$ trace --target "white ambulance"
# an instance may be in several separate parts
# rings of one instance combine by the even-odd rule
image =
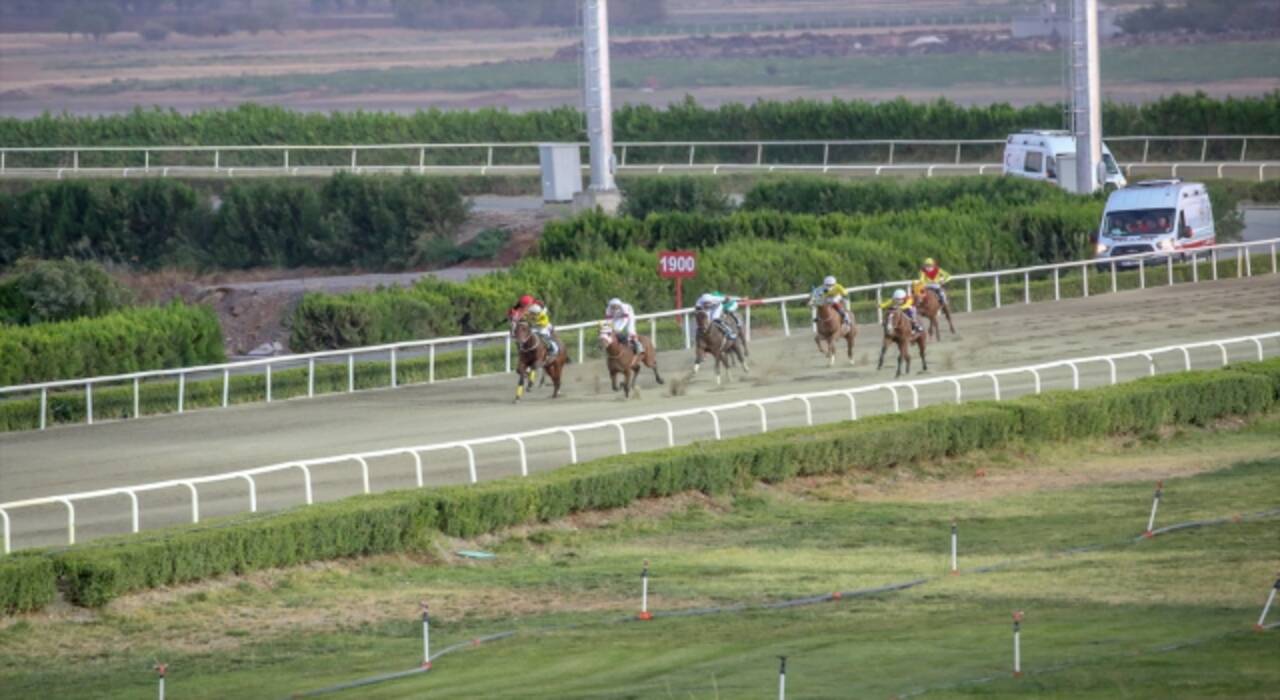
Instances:
[[[1150,263],[1164,263],[1169,253],[1179,252],[1179,257],[1185,258],[1185,252],[1216,244],[1215,224],[1209,194],[1203,184],[1178,180],[1153,180],[1140,182],[1128,188],[1110,193],[1100,227],[1095,238],[1095,259],[1102,266],[1113,257],[1150,254],[1148,258],[1140,259]],[[1116,261],[1116,267],[1136,267],[1141,260]]]
[[[1004,152],[1003,173],[1012,176],[1051,182],[1066,186],[1058,178],[1063,158],[1069,161],[1069,167],[1074,168],[1076,145],[1074,135],[1067,131],[1041,130],[1032,130],[1010,135],[1007,139]],[[1104,186],[1109,189],[1122,189],[1128,184],[1107,146],[1102,144],[1102,157],[1106,175]],[[1064,173],[1072,184],[1075,180],[1074,172]]]

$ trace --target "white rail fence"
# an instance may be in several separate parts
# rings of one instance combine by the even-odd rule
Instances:
[[[501,342],[504,346],[504,372],[511,373],[515,354],[509,332],[495,332],[310,353],[183,368],[157,370],[0,387],[0,396],[39,393],[39,430],[47,429],[51,391],[82,388],[86,400],[85,423],[94,424],[94,386],[132,384],[132,418],[141,417],[141,387],[144,380],[177,379],[177,413],[184,413],[188,379],[199,376],[221,376],[221,407],[230,406],[232,376],[262,370],[265,381],[265,402],[272,402],[273,368],[305,365],[307,369],[307,399],[316,396],[317,363],[345,360],[347,372],[347,393],[356,392],[356,357],[385,356],[389,363],[389,389],[407,385],[398,381],[397,363],[412,353],[427,353],[428,384],[437,383],[437,355],[441,347],[464,346],[466,380],[479,376],[475,370],[476,348]],[[1193,283],[1201,281],[1201,265],[1206,262],[1205,279],[1219,280],[1219,261],[1226,254],[1235,254],[1237,277],[1253,277],[1252,256],[1261,253],[1269,254],[1270,263],[1265,274],[1280,274],[1277,256],[1280,238],[1203,247],[1186,254],[1177,251],[1119,256],[1099,261],[1089,260],[953,275],[951,286],[964,285],[964,307],[956,311],[974,311],[974,283],[990,282],[993,306],[998,309],[1011,303],[1032,304],[1032,281],[1052,280],[1053,301],[1063,299],[1062,283],[1066,273],[1079,272],[1084,298],[1099,290],[1091,280],[1090,269],[1103,268],[1092,277],[1103,277],[1104,291],[1117,292],[1119,276],[1125,265],[1137,263],[1140,288],[1175,285],[1175,259],[1187,255]],[[808,293],[754,300],[745,310],[745,333],[751,339],[753,308],[778,306],[784,336],[794,332],[788,314],[789,305],[808,303]],[[691,322],[692,308],[638,315],[638,320],[646,323],[656,346],[659,319],[676,319],[682,330],[684,349],[691,349],[694,335]],[[850,287],[851,300],[856,295],[882,302],[887,291],[909,284],[908,279]],[[588,335],[598,329],[598,320],[557,326],[557,332],[577,332],[577,357],[585,357]],[[1022,283],[1021,298],[1010,300],[1002,289],[1002,282]],[[1153,259],[1160,259],[1165,274],[1147,270]]]
[[[59,178],[78,175],[147,176],[315,176],[343,172],[375,174],[389,172],[511,174],[538,172],[538,142],[481,142],[345,145],[110,146],[0,147],[0,176]],[[617,165],[621,171],[673,172],[814,171],[880,175],[910,172],[932,177],[936,174],[999,174],[1004,139],[903,139],[847,140],[809,140],[616,142]],[[1136,171],[1172,173],[1195,167],[1199,176],[1256,176],[1260,181],[1280,167],[1280,135],[1206,135],[1202,136],[1136,136],[1107,138],[1130,176]]]
[[[3,552],[11,552],[11,511],[49,505],[66,507],[67,544],[76,543],[76,502],[108,498],[127,498],[130,504],[131,532],[139,533],[141,524],[139,493],[184,488],[190,495],[191,523],[200,523],[200,485],[242,480],[246,486],[249,512],[258,512],[257,477],[296,470],[301,478],[301,502],[313,505],[312,468],[346,462],[359,467],[363,494],[371,493],[369,460],[403,455],[412,459],[417,486],[424,486],[424,454],[460,450],[467,455],[469,481],[473,484],[479,481],[475,450],[479,446],[510,443],[518,452],[521,477],[529,475],[527,441],[539,437],[564,436],[571,464],[578,463],[578,436],[585,432],[607,430],[616,431],[618,454],[628,454],[627,426],[661,422],[666,428],[666,447],[676,446],[675,419],[705,417],[711,423],[714,440],[722,440],[721,413],[752,408],[758,413],[760,433],[769,432],[769,415],[766,407],[797,403],[804,405],[806,425],[815,425],[813,402],[820,399],[844,397],[848,402],[850,420],[858,420],[858,396],[885,391],[891,398],[894,413],[902,411],[903,392],[909,392],[912,410],[920,407],[920,388],[950,384],[956,404],[964,402],[964,387],[976,383],[991,387],[995,400],[1002,400],[1001,378],[1024,375],[1033,377],[1035,394],[1041,393],[1045,373],[1060,369],[1070,370],[1072,391],[1081,389],[1081,366],[1104,364],[1109,369],[1108,385],[1119,383],[1117,361],[1140,358],[1146,361],[1149,376],[1156,375],[1156,355],[1181,354],[1183,372],[1192,370],[1191,350],[1208,348],[1219,350],[1223,367],[1230,362],[1228,346],[1253,345],[1258,360],[1264,360],[1267,353],[1265,341],[1280,339],[1280,332],[1168,346],[1113,354],[1067,359],[1031,365],[909,381],[778,396],[694,408],[464,440],[402,447],[290,462],[204,477],[183,479],[24,500],[0,504],[0,524],[3,528]]]

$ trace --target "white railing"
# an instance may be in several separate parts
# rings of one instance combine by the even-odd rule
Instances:
[[[94,424],[94,386],[109,384],[132,383],[132,418],[141,417],[141,381],[159,378],[177,378],[177,413],[185,413],[186,380],[193,375],[222,375],[221,407],[230,405],[232,376],[261,368],[265,381],[265,402],[272,402],[273,368],[282,365],[307,365],[307,398],[314,397],[318,362],[346,359],[348,394],[356,391],[356,357],[385,354],[389,361],[389,389],[405,385],[398,382],[397,363],[409,352],[426,352],[428,360],[428,384],[436,384],[437,348],[464,345],[466,380],[475,377],[475,348],[498,342],[504,343],[504,372],[512,372],[514,353],[509,332],[495,332],[310,353],[183,368],[157,370],[0,387],[0,395],[39,392],[39,430],[47,428],[50,390],[84,388],[87,424]],[[1022,281],[1022,303],[1032,303],[1031,284],[1032,276],[1048,275],[1052,280],[1054,302],[1062,298],[1062,273],[1078,269],[1082,277],[1082,296],[1091,295],[1089,268],[1109,269],[1109,291],[1118,291],[1118,273],[1124,264],[1138,262],[1139,288],[1147,289],[1150,275],[1146,266],[1154,256],[1163,256],[1165,286],[1174,285],[1175,258],[1185,254],[1177,251],[1114,257],[954,275],[951,284],[964,284],[964,312],[973,312],[973,282],[991,281],[993,307],[1000,308],[1009,302],[1001,290],[1001,280]],[[1201,262],[1209,262],[1208,278],[1218,280],[1220,252],[1236,252],[1237,277],[1253,277],[1253,251],[1269,251],[1269,274],[1280,273],[1276,256],[1280,238],[1257,241],[1206,246],[1191,252],[1192,282],[1199,282]],[[684,348],[691,348],[694,334],[690,322],[692,307],[638,315],[638,321],[647,321],[649,333],[657,345],[659,319],[675,318],[682,329]],[[753,307],[778,305],[784,334],[790,337],[792,330],[787,305],[807,301],[810,295],[803,293],[751,301],[745,312],[746,335],[751,338]],[[908,279],[849,287],[849,293],[874,297],[877,305],[884,300],[884,291],[909,284]],[[558,326],[557,331],[577,332],[577,357],[584,358],[588,333],[598,328],[598,320]]]
[[[1191,350],[1215,347],[1220,353],[1222,366],[1229,364],[1228,345],[1252,344],[1260,361],[1266,358],[1264,340],[1280,339],[1280,332],[1268,333],[1104,355],[1068,359],[1018,367],[915,380],[771,397],[623,418],[456,441],[402,447],[289,462],[223,474],[30,499],[0,504],[0,524],[3,528],[3,552],[11,552],[11,525],[9,511],[57,504],[66,508],[67,543],[76,544],[76,502],[107,498],[129,498],[132,533],[140,532],[139,493],[184,488],[190,495],[191,523],[200,523],[199,486],[222,482],[243,481],[247,488],[249,512],[257,512],[257,477],[296,470],[302,479],[302,501],[309,506],[313,503],[312,469],[320,466],[347,463],[359,466],[363,494],[371,493],[369,460],[395,456],[412,457],[418,487],[424,486],[424,453],[460,450],[467,455],[469,483],[479,482],[475,447],[511,443],[518,451],[521,477],[529,476],[527,441],[538,437],[563,436],[566,441],[570,464],[578,463],[578,434],[591,431],[615,430],[619,454],[628,454],[627,425],[661,422],[666,428],[666,447],[676,446],[675,419],[704,416],[710,421],[714,440],[722,440],[721,413],[734,410],[756,409],[761,434],[769,430],[767,406],[796,403],[804,405],[806,425],[815,425],[813,401],[825,398],[845,398],[848,402],[850,420],[858,420],[858,396],[882,391],[891,396],[893,412],[902,411],[902,391],[910,392],[911,408],[920,408],[920,388],[938,385],[951,385],[955,403],[963,403],[965,383],[981,382],[983,387],[990,386],[995,400],[1002,400],[1001,377],[1032,375],[1035,394],[1041,394],[1045,372],[1065,368],[1071,372],[1071,390],[1081,389],[1081,366],[1105,364],[1109,371],[1107,385],[1119,383],[1117,361],[1140,358],[1146,360],[1148,376],[1156,375],[1156,355],[1181,353],[1183,372],[1192,370]]]
[[[46,176],[89,175],[147,176],[328,175],[336,172],[371,173],[394,172],[508,174],[538,172],[538,142],[481,142],[477,143],[417,143],[354,145],[98,146],[0,147],[0,176]],[[884,174],[919,172],[928,177],[948,173],[998,174],[1001,170],[999,153],[1005,139],[888,139],[854,140],[826,140],[694,141],[616,142],[615,153],[619,170],[664,172],[809,171]],[[1264,135],[1198,136],[1136,136],[1107,138],[1108,144],[1134,151],[1127,172],[1135,168],[1169,170],[1213,166],[1220,177],[1243,168],[1265,180],[1267,169],[1279,167],[1274,150],[1280,136]],[[1187,153],[1165,161],[1151,160],[1153,143],[1157,151]],[[1267,146],[1267,154],[1258,158],[1259,143]]]

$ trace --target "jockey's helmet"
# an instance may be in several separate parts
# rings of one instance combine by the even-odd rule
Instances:
[[[894,301],[901,302],[905,300],[907,296],[906,290],[902,289],[898,289],[893,293],[893,297]]]
[[[532,296],[528,295],[522,295],[519,300],[519,306],[524,307],[528,307],[533,304],[535,300]]]
[[[833,286],[837,283],[836,277],[829,275],[823,279],[823,284],[828,287]]]
[[[933,258],[926,258],[923,264],[927,267],[932,267],[936,265],[936,264]]]
[[[545,309],[540,305],[535,303],[530,305],[527,309],[529,313],[534,315],[541,314]]]
[[[608,301],[607,308],[611,310],[619,308],[622,306],[622,301],[618,298],[613,298]]]

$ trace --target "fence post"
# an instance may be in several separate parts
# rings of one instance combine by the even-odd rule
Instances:
[[[757,146],[757,156],[756,163],[757,167],[762,166],[763,160],[764,143],[759,143]]]
[[[994,290],[995,308],[1000,309],[1002,305],[1000,283],[1000,277],[998,273],[994,277]]]
[[[435,360],[436,354],[436,344],[432,343],[429,347],[429,379],[428,383],[435,383],[435,374],[436,364]]]
[[[308,397],[313,399],[314,395],[315,362],[315,358],[309,358],[308,363]]]
[[[1054,298],[1055,302],[1060,300],[1060,272],[1059,268],[1055,267],[1053,269],[1053,278]]]
[[[466,344],[466,376],[468,379],[473,377],[473,344],[471,340],[468,340]]]
[[[266,364],[265,380],[266,402],[270,403],[272,399],[272,364]]]
[[[47,388],[42,388],[40,396],[40,409],[39,426],[40,430],[45,430],[47,426],[48,404],[48,392]]]
[[[144,170],[149,172],[150,168],[150,151],[145,149],[144,154]]]
[[[355,389],[354,353],[348,355],[347,369],[348,371],[348,393],[353,393]]]
[[[428,604],[425,600],[420,603],[421,608],[423,637],[423,656],[422,669],[431,669],[429,631],[429,613]]]
[[[1142,163],[1147,163],[1149,154],[1150,139],[1144,139],[1144,143],[1142,159]]]
[[[780,303],[781,318],[784,330],[784,336],[789,337],[791,333],[790,332],[789,320],[785,300]]]
[[[888,161],[888,165],[893,165],[895,161],[895,156],[896,142],[890,140],[889,146]]]
[[[1087,298],[1089,296],[1088,275],[1089,265],[1085,265],[1081,266],[1082,276],[1083,297]]]
[[[419,153],[418,166],[419,174],[425,174],[425,154],[426,150],[425,147],[419,147]]]
[[[1115,294],[1118,290],[1117,285],[1117,267],[1115,262],[1113,259],[1110,264],[1111,282],[1111,292]],[[1145,265],[1145,262],[1140,260],[1139,263]]]
[[[511,336],[508,332],[504,340],[505,366],[505,372],[510,373],[512,370],[512,349]]]
[[[177,404],[177,412],[180,414],[184,412],[185,398],[185,373],[181,372],[179,374]]]
[[[79,151],[74,149],[73,154],[73,170],[78,171],[79,169]]]
[[[1024,273],[1024,304],[1031,304],[1030,279],[1030,274],[1029,271]]]
[[[355,172],[357,168],[357,149],[353,147],[351,153],[351,168],[352,172]]]
[[[140,416],[140,379],[136,376],[133,381],[133,417],[136,418]]]
[[[283,168],[286,172],[289,169],[290,165],[289,150],[285,149],[283,152]]]
[[[92,425],[93,423],[93,408],[92,383],[86,383],[86,414],[87,424]]]
[[[390,385],[392,389],[397,388],[398,384],[397,359],[397,348],[393,347],[390,351]]]
[[[1246,158],[1248,143],[1248,138],[1246,137],[1242,139],[1242,146],[1239,158],[1240,162],[1245,162]]]
[[[224,369],[223,376],[222,407],[226,408],[229,403],[229,387],[230,383],[229,376],[229,369]]]
[[[216,171],[220,170],[220,151],[215,149],[214,154],[214,170]]]

